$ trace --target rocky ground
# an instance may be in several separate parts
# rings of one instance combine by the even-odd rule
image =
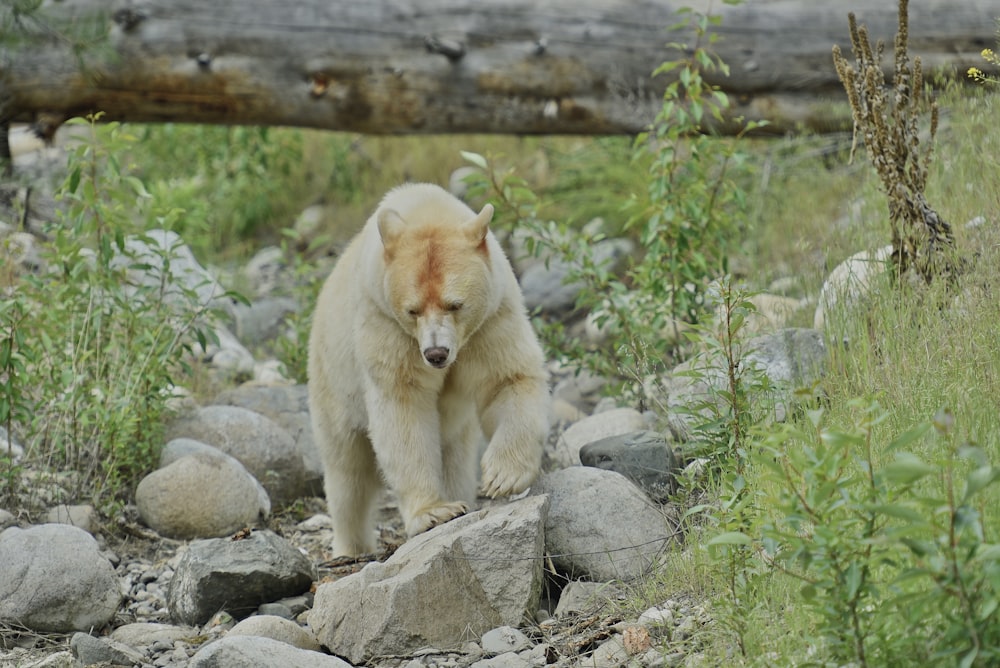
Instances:
[[[160,468],[146,479],[166,477],[169,482],[158,494],[142,492],[116,525],[107,525],[88,507],[56,505],[35,523],[0,511],[0,526],[14,527],[0,534],[0,620],[0,667],[93,665],[174,666],[323,665],[334,657],[318,651],[316,608],[325,620],[339,614],[358,627],[359,638],[370,623],[396,629],[426,618],[469,627],[442,645],[422,640],[379,645],[377,638],[336,648],[339,655],[352,655],[356,666],[622,665],[623,656],[642,665],[677,665],[697,655],[690,636],[712,620],[707,609],[685,598],[652,601],[643,622],[623,604],[631,587],[653,568],[664,546],[676,538],[670,506],[657,503],[669,489],[678,463],[665,435],[648,430],[652,416],[604,402],[589,416],[557,420],[545,457],[548,472],[531,491],[542,494],[514,502],[483,502],[483,509],[406,542],[394,501],[388,495],[379,511],[380,553],[364,560],[335,560],[328,552],[332,537],[322,498],[294,493],[318,482],[300,456],[297,467],[279,469],[309,439],[299,410],[304,387],[255,385],[219,396],[230,403],[195,407],[171,424]],[[394,565],[387,584],[372,581],[361,590],[381,587],[396,592],[375,618],[357,615],[358,591],[333,596],[317,607],[316,589],[356,577],[371,559]],[[213,493],[234,484],[202,479],[192,493],[189,478],[199,470],[178,463],[220,461],[251,481],[244,499]],[[471,594],[485,576],[465,569],[441,572],[439,566],[476,553],[502,584],[482,597]],[[234,576],[236,560],[225,554],[232,546],[249,546],[262,536],[274,537],[275,550],[249,560],[265,566]],[[112,573],[110,585],[88,588],[46,608],[36,605],[39,591],[74,591],[80,582],[93,582],[94,561]],[[478,516],[527,505],[528,538],[503,532],[514,520],[493,525]],[[586,377],[557,385],[558,400],[588,406]],[[60,480],[37,480],[33,500],[61,498]],[[257,583],[272,581],[283,562],[295,576],[265,592]],[[487,624],[472,624],[486,611],[506,605],[510,613]],[[199,552],[201,562],[212,562],[209,575],[192,574],[191,555]],[[48,531],[34,552],[22,544],[30,533]],[[109,590],[113,600],[107,617],[84,617],[103,605]],[[460,537],[440,548],[452,527],[472,532],[472,538]],[[248,506],[255,508],[251,532],[239,511]],[[174,591],[200,591],[201,600],[188,601]],[[434,539],[419,558],[412,554],[425,537]],[[485,608],[465,608],[470,599],[488,598]],[[253,596],[236,611],[235,600],[251,589]],[[329,633],[323,645],[345,642]],[[270,498],[286,500],[270,513]],[[9,621],[32,618],[27,628]],[[520,598],[507,591],[519,582]],[[535,498],[547,499],[540,508],[530,505]],[[578,465],[592,455],[594,467]],[[231,469],[213,465],[216,476]],[[232,522],[220,532],[219,518]],[[269,410],[269,417],[245,407]],[[275,646],[256,647],[267,639]]]
[[[126,593],[112,623],[84,639],[81,634],[39,632],[3,626],[0,667],[36,668],[57,666],[110,665],[177,667],[200,665],[238,666],[247,664],[241,650],[209,662],[195,663],[200,650],[224,637],[236,638],[255,619],[267,621],[245,638],[276,638],[289,647],[305,647],[313,656],[274,654],[290,665],[325,665],[306,624],[317,586],[357,572],[370,560],[332,560],[327,551],[332,536],[321,498],[307,498],[294,511],[273,516],[266,527],[305,554],[315,567],[316,584],[304,593],[260,605],[253,615],[239,624],[229,613],[222,610],[200,625],[176,624],[168,607],[168,590],[189,542],[161,538],[139,524],[123,524],[112,531],[99,533],[102,553],[110,559]],[[425,666],[561,666],[680,665],[697,655],[689,640],[696,630],[712,622],[708,609],[686,598],[662,601],[639,617],[627,618],[620,607],[629,587],[621,583],[566,582],[565,578],[549,570],[545,588],[554,598],[543,596],[535,616],[516,628],[504,625],[453,648],[423,648],[411,653],[384,655],[368,660],[367,665],[418,668]],[[391,500],[387,498],[380,511],[381,551],[370,558],[386,560],[403,542],[400,519]],[[283,622],[304,632],[290,638],[289,629],[277,622]],[[674,641],[669,650],[662,649],[665,637]]]

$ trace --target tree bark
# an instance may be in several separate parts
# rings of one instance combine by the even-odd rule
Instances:
[[[679,7],[702,4],[702,0],[299,0],[288,3],[263,0],[44,0],[40,11],[51,22],[31,24],[32,39],[0,39],[0,122],[33,122],[103,111],[106,118],[136,122],[174,122],[297,126],[380,134],[427,133],[608,134],[641,132],[655,117],[668,76],[649,77],[656,65],[683,55],[669,42],[693,43],[691,28],[668,28],[680,22]],[[740,6],[713,4],[723,23],[711,29],[720,38],[713,48],[731,67],[731,76],[715,75],[709,80],[731,94],[733,118],[768,119],[770,132],[843,130],[850,127],[850,113],[830,56],[833,44],[850,49],[846,13],[853,10],[875,38],[886,40],[890,68],[897,0],[748,0]],[[910,52],[921,57],[926,70],[961,76],[972,65],[984,67],[979,51],[994,44],[1000,0],[910,0]],[[96,46],[79,50],[59,21],[105,30],[106,37]]]

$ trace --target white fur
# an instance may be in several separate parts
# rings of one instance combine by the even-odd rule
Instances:
[[[464,513],[475,499],[479,445],[489,442],[481,463],[482,491],[493,498],[526,490],[538,474],[547,424],[549,396],[542,352],[526,314],[517,280],[497,241],[487,227],[493,211],[489,205],[478,215],[438,186],[414,183],[391,191],[341,257],[319,296],[310,340],[309,363],[310,408],[316,442],[324,462],[326,495],[334,525],[334,553],[352,555],[373,551],[373,507],[383,480],[395,491],[409,536]],[[446,263],[428,265],[418,231],[427,231],[438,246],[447,246]]]

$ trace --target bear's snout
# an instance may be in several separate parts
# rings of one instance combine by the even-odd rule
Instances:
[[[424,358],[429,365],[436,368],[443,368],[447,365],[450,352],[448,348],[439,346],[426,348],[423,352]]]

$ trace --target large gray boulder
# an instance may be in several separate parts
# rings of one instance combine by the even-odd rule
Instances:
[[[260,516],[266,518],[270,516],[271,508],[270,498],[263,486],[237,459],[212,446],[193,439],[181,438],[169,441],[160,452],[159,468],[164,468],[176,461],[188,455],[204,453],[212,456],[231,460],[238,468],[243,470],[253,481],[257,489],[259,512]]]
[[[301,649],[270,638],[249,636],[229,635],[206,645],[197,652],[188,664],[189,668],[271,668],[284,667],[307,668],[351,668],[350,664],[336,657],[313,651]]]
[[[317,496],[322,494],[323,466],[313,438],[308,405],[308,386],[304,384],[288,386],[266,386],[246,384],[221,392],[215,399],[216,404],[238,406],[258,413],[274,421],[291,435],[297,446],[305,466],[305,486],[314,491]]]
[[[247,304],[237,304],[233,307],[235,324],[235,335],[244,344],[253,347],[260,346],[275,339],[283,333],[287,327],[285,320],[287,316],[298,311],[298,305],[293,299],[282,297],[264,297]]]
[[[426,646],[444,649],[458,647],[466,640],[502,625],[518,626],[526,615],[535,613],[542,588],[543,527],[548,503],[545,497],[536,496],[492,507],[455,519],[409,540],[384,563],[373,562],[357,573],[319,587],[308,623],[323,646],[357,664],[380,655],[409,653]]]
[[[891,244],[871,251],[866,250],[855,253],[836,266],[824,282],[814,315],[814,328],[820,330],[829,325],[830,314],[846,312],[860,304],[875,290],[879,287],[879,280],[884,279],[893,248]]]
[[[676,532],[658,507],[628,479],[616,472],[580,466],[560,470],[543,476],[532,488],[532,493],[549,495],[550,506],[545,523],[546,550],[558,570],[569,577],[601,582],[633,579],[648,573],[658,557],[675,538]]]
[[[820,378],[825,371],[828,356],[822,334],[819,330],[804,328],[786,328],[774,333],[755,337],[748,342],[745,362],[756,365],[766,373],[770,381],[785,390],[793,389],[797,386],[809,386]]]
[[[284,539],[269,531],[253,531],[243,539],[207,539],[191,543],[171,579],[167,597],[168,608],[174,621],[183,624],[198,625],[206,623],[217,611],[225,610],[238,619],[250,615],[262,604],[303,593],[309,589],[316,577],[316,570],[307,557]]]
[[[100,552],[97,542],[90,534],[74,526],[63,524],[46,524],[24,529],[12,527],[0,532],[0,624],[16,624],[40,632],[59,632],[84,631],[103,627],[113,619],[122,598],[121,587],[112,565]]]
[[[272,502],[279,504],[299,498],[306,489],[305,481],[307,477],[302,456],[296,443],[288,432],[272,420],[254,411],[235,406],[214,405],[204,407],[178,417],[168,425],[168,439],[189,438],[211,445],[239,460],[267,490]]]
[[[182,539],[217,537],[231,534],[245,527],[256,525],[262,516],[269,512],[269,501],[254,478],[236,459],[219,452],[202,451],[183,456],[144,477],[137,487],[135,497],[140,516],[147,525],[163,536]]]

